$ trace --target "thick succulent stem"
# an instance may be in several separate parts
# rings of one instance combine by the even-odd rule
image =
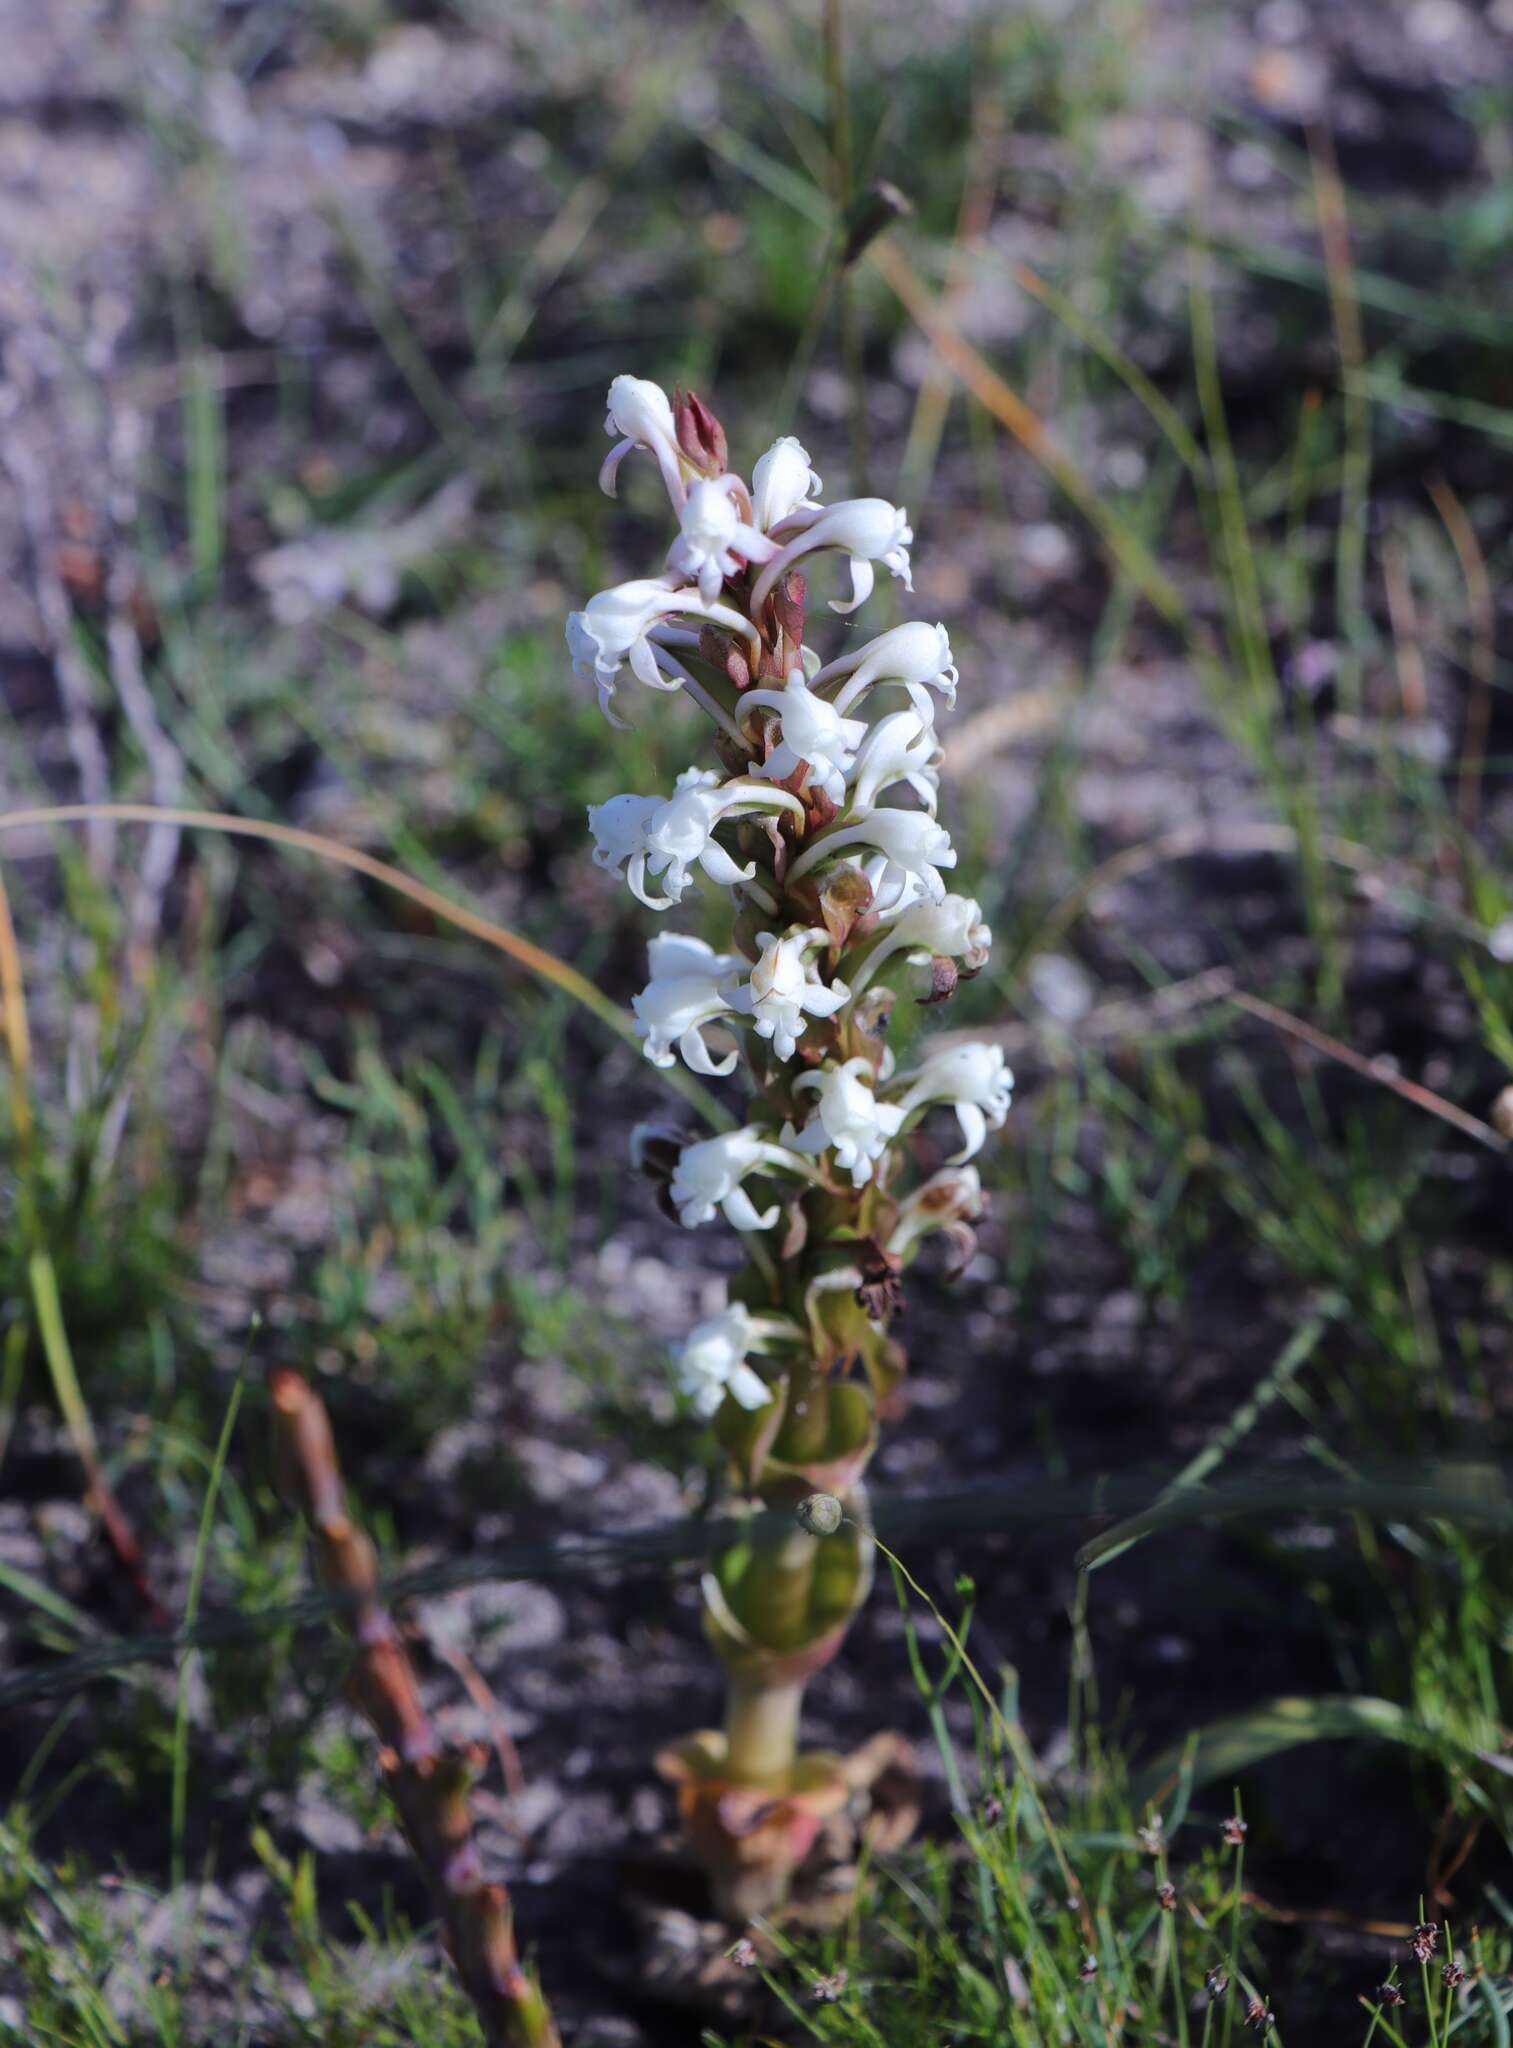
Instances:
[[[726,1716],[727,1771],[734,1782],[781,1791],[789,1789],[798,1752],[798,1739],[804,1680],[798,1679],[767,1683],[758,1678],[732,1675],[728,1688]]]
[[[343,1482],[325,1405],[297,1371],[281,1367],[269,1376],[275,1452],[281,1486],[310,1524],[318,1576],[350,1599],[356,1655],[350,1683],[353,1699],[380,1739],[379,1764],[408,1843],[428,1883],[456,1973],[477,2012],[489,2048],[558,2048],[559,2037],[539,1988],[519,1964],[508,1895],[503,1886],[486,1881],[472,1825],[468,1790],[482,1763],[482,1752],[443,1746],[426,1712],[405,1645],[377,1596],[376,1562],[372,1546],[345,1512]]]

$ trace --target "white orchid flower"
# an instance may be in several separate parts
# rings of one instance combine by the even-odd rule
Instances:
[[[566,639],[577,675],[596,684],[601,705],[608,713],[618,671],[627,659],[636,678],[649,687],[672,691],[691,682],[687,670],[652,633],[668,620],[681,616],[705,619],[745,638],[754,664],[761,646],[752,622],[730,606],[706,600],[696,590],[665,577],[633,580],[597,593],[583,610],[572,613],[567,620]]]
[[[796,1342],[802,1335],[797,1325],[786,1317],[753,1315],[742,1303],[733,1303],[719,1313],[697,1324],[674,1354],[679,1384],[699,1415],[711,1418],[727,1393],[742,1407],[753,1411],[767,1405],[773,1399],[773,1389],[746,1361],[750,1353],[768,1348],[773,1340]]]
[[[823,488],[821,480],[811,467],[808,452],[794,436],[782,436],[757,460],[752,473],[752,497],[754,522],[764,533],[801,512],[818,512],[821,508],[813,503]]]
[[[940,869],[956,865],[957,855],[944,828],[926,813],[884,807],[859,818],[847,819],[816,836],[788,870],[788,880],[793,882],[847,846],[864,845],[875,847],[886,856],[885,884],[897,888],[913,876],[933,902],[943,901],[946,891]]]
[[[717,1078],[733,1072],[738,1056],[733,1048],[722,1061],[715,1061],[703,1036],[703,1026],[732,1014],[724,989],[746,964],[739,955],[719,953],[698,937],[661,933],[652,939],[647,951],[651,977],[645,989],[632,998],[632,1009],[647,1059],[662,1069],[673,1066],[675,1046],[692,1072]]]
[[[912,1074],[900,1075],[898,1085],[906,1089],[898,1104],[905,1116],[936,1102],[950,1104],[956,1111],[964,1142],[962,1150],[952,1156],[949,1163],[957,1166],[972,1158],[984,1145],[988,1128],[1001,1129],[1009,1113],[1014,1078],[999,1046],[975,1041],[946,1048],[932,1055]]]
[[[766,708],[778,713],[782,740],[764,764],[752,770],[757,777],[785,782],[802,767],[807,767],[807,780],[819,786],[837,807],[844,801],[847,776],[868,731],[865,721],[842,718],[833,705],[810,689],[801,667],[791,670],[784,690],[759,689],[743,692],[738,708],[743,720],[749,709]]]
[[[871,809],[883,792],[902,781],[912,788],[932,818],[938,803],[938,775],[935,768],[940,753],[932,720],[923,718],[912,707],[887,714],[872,728],[856,756],[852,782],[852,802],[856,807]]]
[[[885,1249],[896,1257],[907,1261],[923,1236],[938,1230],[953,1230],[980,1217],[985,1205],[978,1170],[972,1165],[960,1165],[942,1169],[915,1190],[901,1204]]]
[[[873,1072],[870,1062],[858,1056],[820,1073],[805,1073],[795,1084],[795,1090],[814,1090],[817,1096],[816,1113],[798,1134],[786,1126],[781,1136],[799,1151],[815,1154],[833,1147],[839,1169],[850,1172],[855,1188],[865,1185],[905,1118],[903,1107],[877,1100],[873,1086]]]
[[[747,1126],[686,1146],[679,1155],[670,1184],[670,1195],[684,1227],[693,1228],[710,1221],[719,1209],[734,1228],[744,1231],[768,1230],[778,1219],[779,1204],[758,1212],[741,1183],[755,1171],[789,1173],[812,1181],[815,1171],[806,1157],[764,1136],[757,1126]]]
[[[944,625],[913,621],[898,626],[820,668],[814,680],[817,689],[841,679],[850,678],[834,697],[839,709],[848,713],[871,687],[885,683],[905,686],[923,720],[934,717],[930,690],[938,692],[949,705],[954,703],[959,676]]]
[[[726,578],[738,576],[748,563],[769,561],[777,551],[777,545],[743,518],[734,491],[744,494],[744,486],[734,477],[693,483],[680,512],[680,534],[666,557],[671,573],[694,580],[705,603],[714,603]]]
[[[762,953],[752,968],[748,984],[732,993],[731,1004],[738,1013],[752,1017],[758,1035],[771,1039],[776,1056],[785,1062],[793,1057],[806,1025],[806,1016],[830,1017],[851,998],[848,986],[838,981],[826,986],[808,954],[831,943],[829,934],[821,928],[799,928],[780,936],[765,932],[757,936]]]
[[[926,963],[936,955],[962,960],[968,972],[976,972],[986,963],[991,947],[991,929],[983,920],[978,900],[949,893],[937,903],[922,899],[906,905],[882,931],[872,951],[855,967],[852,977],[853,994],[861,994],[887,957],[902,950],[915,962]]]
[[[734,886],[754,876],[755,862],[741,867],[712,836],[719,825],[736,816],[787,808],[803,817],[802,805],[791,795],[749,780],[723,782],[717,771],[689,768],[677,777],[673,796],[665,800],[626,793],[589,808],[588,821],[595,838],[594,862],[609,873],[624,874],[632,893],[650,909],[666,910],[682,900],[696,864],[718,886]],[[647,877],[664,877],[661,898],[647,892]]]
[[[622,374],[611,381],[607,396],[606,433],[619,439],[604,460],[599,473],[599,486],[608,496],[616,497],[618,470],[626,455],[637,446],[653,454],[674,507],[680,507],[685,497],[684,464],[678,444],[673,408],[664,390],[653,381]]]
[[[879,560],[912,591],[909,550],[913,536],[904,510],[876,497],[842,502],[814,513],[800,514],[806,524],[790,537],[781,527],[776,537],[783,542],[780,551],[765,565],[752,591],[752,612],[757,616],[776,583],[802,556],[820,549],[837,549],[851,555],[852,594],[849,602],[831,600],[831,609],[844,614],[853,611],[871,594],[875,580],[872,563]]]

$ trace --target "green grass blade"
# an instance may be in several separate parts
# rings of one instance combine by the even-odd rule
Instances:
[[[94,1637],[100,1634],[98,1626],[92,1618],[46,1584],[20,1568],[0,1560],[0,1588],[66,1627],[84,1636]]]
[[[1167,1751],[1138,1776],[1131,1790],[1137,1802],[1157,1798],[1184,1768],[1190,1768],[1194,1786],[1232,1778],[1260,1760],[1312,1742],[1343,1739],[1387,1741],[1422,1749],[1435,1748],[1434,1738],[1401,1707],[1388,1700],[1369,1696],[1329,1695],[1317,1697],[1283,1696],[1198,1730],[1196,1750],[1188,1766],[1188,1746]]]

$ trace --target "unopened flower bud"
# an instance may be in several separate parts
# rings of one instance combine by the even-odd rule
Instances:
[[[807,584],[802,574],[793,571],[783,578],[773,590],[769,603],[775,622],[795,650],[799,649],[802,642],[806,617]]]
[[[727,470],[728,456],[726,434],[719,420],[696,393],[675,388],[673,409],[678,447],[688,462],[705,475],[711,477],[723,474]]]
[[[793,436],[783,436],[757,460],[752,473],[752,496],[755,522],[765,532],[800,510],[817,510],[818,494],[824,486],[812,468],[807,450]]]
[[[810,1534],[819,1537],[833,1535],[840,1528],[843,1518],[843,1510],[840,1502],[834,1495],[818,1492],[802,1498],[794,1511],[800,1527]]]

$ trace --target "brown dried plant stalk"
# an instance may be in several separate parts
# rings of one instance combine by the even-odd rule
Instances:
[[[461,1749],[441,1742],[422,1702],[412,1664],[394,1623],[378,1598],[374,1547],[346,1512],[344,1487],[329,1418],[320,1397],[293,1368],[275,1368],[268,1380],[279,1485],[310,1525],[316,1573],[324,1584],[348,1599],[356,1655],[349,1682],[352,1700],[380,1738],[379,1767],[409,1846],[427,1881],[454,1969],[477,2013],[489,2048],[556,2048],[560,2039],[540,1989],[518,1960],[508,1891],[485,1878],[468,1796],[486,1754],[480,1745]]]

